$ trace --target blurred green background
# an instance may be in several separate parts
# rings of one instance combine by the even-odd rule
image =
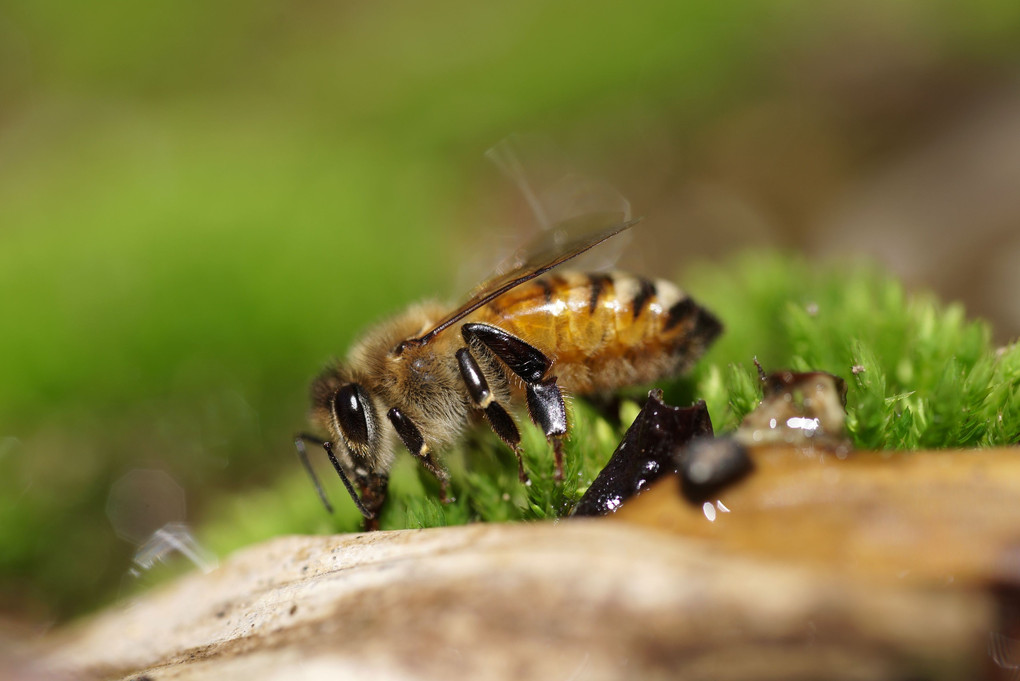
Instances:
[[[418,298],[453,293],[494,261],[492,242],[530,219],[515,190],[483,157],[484,150],[512,133],[537,133],[572,167],[613,184],[647,217],[623,265],[683,282],[683,262],[723,259],[732,250],[774,246],[826,257],[869,256],[883,261],[914,286],[929,287],[992,319],[1001,340],[1020,333],[1020,307],[1011,292],[1020,288],[1020,147],[1020,4],[1012,0],[961,3],[928,1],[815,3],[757,0],[617,3],[520,1],[506,6],[457,0],[434,2],[47,2],[8,0],[0,5],[0,617],[35,624],[79,613],[115,595],[137,548],[116,533],[107,511],[114,483],[134,470],[162,470],[187,499],[187,522],[200,525],[223,496],[300,477],[290,435],[305,426],[306,382],[364,326]]]

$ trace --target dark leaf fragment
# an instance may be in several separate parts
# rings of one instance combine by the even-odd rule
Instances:
[[[660,389],[649,392],[649,398],[607,464],[583,496],[573,511],[574,516],[597,516],[613,512],[626,500],[642,491],[663,475],[678,473],[677,455],[689,441],[698,436],[711,436],[713,432],[711,421],[703,400],[690,407],[682,408],[664,404]]]

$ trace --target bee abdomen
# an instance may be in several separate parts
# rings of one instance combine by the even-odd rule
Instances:
[[[560,379],[560,385],[573,392],[588,393],[607,391],[628,385],[651,382],[684,371],[700,356],[721,332],[719,320],[670,282],[637,277],[623,272],[587,274],[575,272],[563,272],[541,279],[501,296],[483,310],[486,320],[528,341],[554,359],[553,371]]]

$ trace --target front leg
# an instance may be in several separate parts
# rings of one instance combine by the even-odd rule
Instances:
[[[449,476],[448,472],[437,464],[433,458],[430,449],[417,425],[401,411],[396,406],[388,411],[387,416],[401,440],[410,453],[431,473],[436,477],[440,484],[440,499],[442,503],[448,503],[454,500],[448,496]]]
[[[295,445],[301,462],[310,476],[319,495],[328,512],[332,514],[333,508],[329,503],[308,458],[304,442],[308,442],[323,447],[346,489],[357,507],[365,519],[367,525],[376,518],[378,509],[382,504],[382,502],[367,504],[357,494],[350,480],[344,471],[334,452],[332,443],[302,432],[295,437]],[[385,479],[382,488],[382,498],[385,499]],[[365,493],[365,485],[362,483],[362,492]],[[361,481],[361,476],[359,476],[359,484]]]
[[[372,471],[356,470],[356,479],[361,492],[362,506],[372,514],[365,518],[364,527],[365,531],[375,531],[380,529],[380,515],[381,509],[386,499],[388,487],[388,475]]]
[[[562,439],[568,429],[565,406],[561,391],[554,376],[544,379],[553,362],[538,349],[521,339],[495,326],[479,323],[463,324],[462,334],[467,341],[481,344],[495,355],[515,374],[523,380],[526,386],[528,408],[531,419],[544,433],[554,450],[556,466],[555,479],[560,482],[563,477]]]

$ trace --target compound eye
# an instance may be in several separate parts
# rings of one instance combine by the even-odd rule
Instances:
[[[371,408],[370,398],[358,384],[349,384],[340,388],[335,395],[332,406],[335,418],[342,433],[350,445],[357,447],[363,447],[369,445],[370,435],[369,416],[368,412]]]

